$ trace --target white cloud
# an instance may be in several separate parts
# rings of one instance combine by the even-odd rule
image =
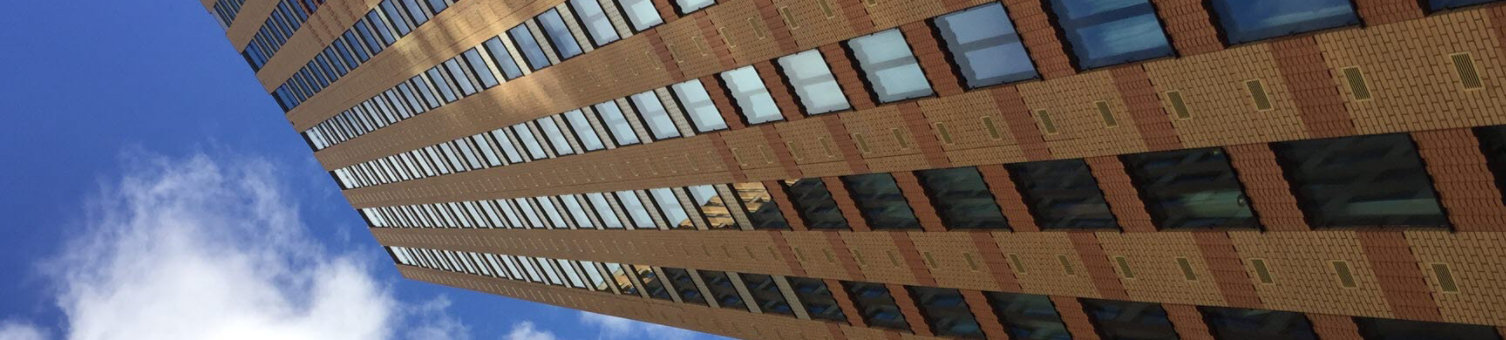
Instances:
[[[695,338],[699,333],[683,329],[606,315],[581,311],[579,318],[583,325],[598,327],[598,339],[650,339],[673,340],[686,340]]]
[[[42,271],[56,282],[56,302],[65,314],[68,339],[386,339],[400,329],[409,331],[403,337],[418,339],[465,338],[466,327],[444,313],[450,302],[442,298],[417,307],[396,300],[387,286],[372,276],[367,254],[330,251],[308,234],[299,214],[298,203],[278,177],[286,175],[267,162],[254,160],[218,161],[202,154],[186,159],[169,159],[154,155],[132,154],[124,176],[105,185],[84,211],[83,227],[53,260],[42,263]]]
[[[536,330],[532,322],[525,321],[514,324],[512,330],[502,338],[505,340],[556,340],[557,338],[552,332]]]
[[[39,340],[46,339],[45,332],[41,329],[34,325],[13,320],[7,320],[0,323],[0,340]]]

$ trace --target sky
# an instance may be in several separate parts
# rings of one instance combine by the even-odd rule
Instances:
[[[709,335],[403,279],[271,99],[199,1],[184,0],[9,1],[0,34],[0,233],[0,340],[65,339],[527,339],[711,339]]]

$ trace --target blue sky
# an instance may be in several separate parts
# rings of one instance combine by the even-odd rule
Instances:
[[[18,1],[7,4],[8,15],[0,35],[0,215],[0,260],[0,340],[44,338],[236,338],[275,335],[281,338],[427,338],[532,339],[711,338],[688,332],[402,279],[324,172],[198,1]]]

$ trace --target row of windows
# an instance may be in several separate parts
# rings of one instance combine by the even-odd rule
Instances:
[[[259,70],[287,41],[318,8],[326,0],[281,0],[243,51],[242,55],[254,70]]]
[[[792,304],[799,305],[810,319],[847,324],[848,319],[836,301],[839,293],[848,298],[868,326],[912,333],[919,322],[940,337],[985,338],[979,319],[958,289],[904,285],[903,293],[890,290],[896,285],[840,280],[841,287],[831,287],[822,279],[609,263],[399,247],[387,248],[399,264],[491,277],[611,293],[710,306],[751,312],[798,316]],[[1216,339],[1318,339],[1313,325],[1302,312],[1198,306],[1207,327]],[[1164,306],[1154,303],[1081,298],[1077,300],[1099,337],[1110,339],[1180,339]],[[1012,339],[1072,339],[1052,298],[1041,295],[984,291],[986,302]],[[1486,326],[1358,317],[1353,320],[1364,339],[1501,339],[1493,327]],[[892,294],[907,294],[920,312],[921,320],[908,320]]]
[[[217,0],[211,8],[215,17],[223,29],[228,29],[238,14],[245,0]]]
[[[666,188],[523,198],[366,208],[360,210],[373,227],[409,227],[422,226],[448,228],[577,229],[739,229],[742,212],[734,210],[763,211],[778,208],[764,205],[770,201],[769,193],[757,182],[733,185],[702,185],[678,188]],[[780,217],[777,221],[783,229],[789,228]]]
[[[1442,228],[1450,225],[1413,141],[1405,133],[1270,143],[1302,211],[1312,227],[1385,227]],[[727,229],[789,229],[789,224],[778,206],[787,203],[809,229],[851,230],[850,222],[839,209],[828,185],[841,185],[858,208],[864,223],[874,229],[921,230],[920,220],[892,173],[840,176],[838,184],[818,178],[779,181],[779,188],[767,188],[761,183],[658,189],[676,193],[682,201],[699,203],[688,210],[668,199],[637,205],[614,206],[618,215],[651,214],[674,209],[677,217],[716,216],[725,222],[747,221],[746,228],[733,224],[723,225]],[[1011,181],[1037,225],[1044,229],[1118,229],[1119,224],[1087,163],[1082,158],[1005,164],[1009,177],[988,178],[976,167],[919,170],[912,173],[943,224],[949,229],[1010,229],[989,181]],[[1202,148],[1123,155],[1119,157],[1155,224],[1163,229],[1250,229],[1262,227],[1228,158],[1221,148]],[[1506,174],[1506,146],[1503,128],[1481,128],[1481,144],[1498,173]],[[504,224],[439,224],[412,218],[394,218],[393,207],[366,209],[384,223],[377,226],[500,227]],[[781,190],[789,200],[771,200],[768,190]],[[727,193],[715,201],[708,195],[695,196],[695,191]],[[578,222],[552,225],[558,227],[597,228]],[[563,195],[556,198],[575,201],[581,195]],[[645,225],[640,229],[668,229]]]
[[[431,17],[449,8],[457,0],[384,0],[331,43],[272,93],[277,102],[286,111],[306,100],[373,57],[418,27],[430,21]],[[267,60],[253,61],[253,68],[258,68]]]

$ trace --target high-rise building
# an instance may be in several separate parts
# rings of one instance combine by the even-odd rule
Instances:
[[[1506,314],[1506,117],[1506,3],[1472,0],[203,0],[279,104],[407,278],[740,338],[906,338],[925,337],[1185,339],[1500,339]]]

